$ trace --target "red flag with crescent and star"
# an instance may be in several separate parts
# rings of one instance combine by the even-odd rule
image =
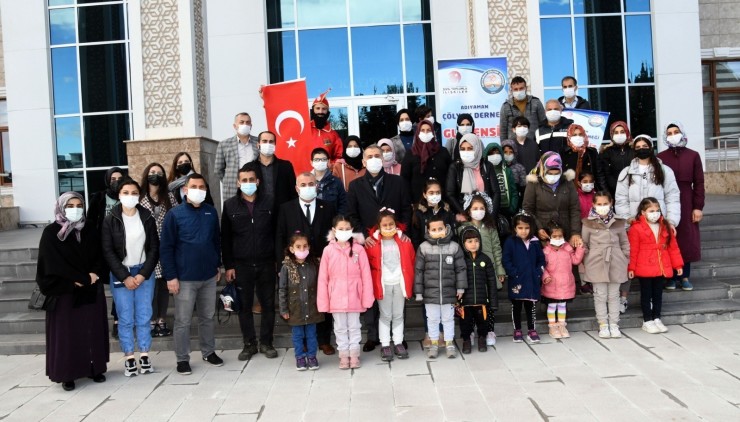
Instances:
[[[310,155],[312,150],[311,131],[307,92],[305,79],[301,79],[263,86],[262,92],[268,128],[272,132],[276,134],[276,156],[291,162],[296,174],[312,170]]]

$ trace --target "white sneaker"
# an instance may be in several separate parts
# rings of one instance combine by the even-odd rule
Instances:
[[[609,325],[610,337],[613,338],[621,338],[622,336],[621,332],[618,325],[616,324],[611,324]]]
[[[628,307],[628,301],[626,297],[624,297],[620,296],[620,305],[619,310],[620,314],[621,314],[625,313]]]
[[[653,321],[655,324],[660,333],[664,333],[668,331],[668,328],[662,323],[660,319],[656,319]]]
[[[648,332],[646,333],[655,334],[661,333],[659,329],[656,325],[654,321],[645,321],[642,326],[642,330]]]
[[[492,331],[487,333],[486,342],[487,346],[494,346],[496,343],[496,336],[495,332]]]
[[[611,337],[609,325],[607,324],[600,324],[599,337],[602,338],[609,338]]]

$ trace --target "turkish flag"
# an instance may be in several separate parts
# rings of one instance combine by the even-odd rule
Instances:
[[[305,79],[301,79],[264,86],[262,90],[268,130],[276,134],[276,155],[282,159],[289,160],[293,166],[296,174],[312,170],[310,155],[312,150],[310,118],[307,104],[308,100]]]

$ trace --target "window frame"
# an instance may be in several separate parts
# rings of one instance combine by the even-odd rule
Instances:
[[[709,86],[702,84],[702,94],[707,93],[707,92],[712,94],[713,119],[712,132],[712,137],[720,136],[720,131],[719,98],[720,94],[740,94],[740,87],[724,88],[717,87],[717,75],[716,71],[717,67],[717,63],[734,62],[740,62],[740,58],[722,58],[710,60],[702,60],[700,64],[709,66]]]

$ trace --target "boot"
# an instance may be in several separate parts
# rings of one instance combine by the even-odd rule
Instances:
[[[356,369],[361,367],[360,359],[359,354],[360,356],[360,351],[358,350],[350,350],[350,360],[349,364],[351,369]]]
[[[485,352],[487,351],[486,336],[479,336],[478,339],[478,351],[481,352]]]
[[[569,338],[570,336],[569,332],[566,327],[567,323],[568,322],[563,321],[562,322],[558,322],[561,338]]]
[[[551,338],[557,339],[562,338],[562,336],[560,332],[560,328],[558,323],[553,323],[549,324],[549,334]]]
[[[344,351],[340,350],[338,354],[339,354],[340,363],[339,364],[339,368],[342,369],[349,369],[350,367],[350,362],[349,351],[344,350]]]
[[[465,354],[471,354],[472,350],[472,345],[470,341],[468,340],[464,340],[463,342],[462,353]]]

